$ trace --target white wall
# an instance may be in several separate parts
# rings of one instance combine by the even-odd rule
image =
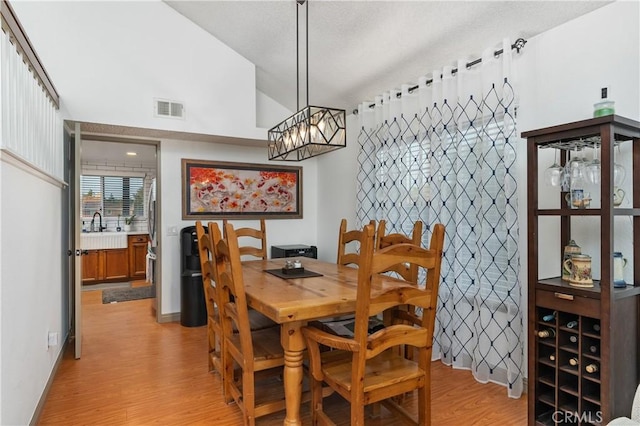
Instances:
[[[600,101],[600,87],[611,87],[610,98],[615,101],[616,114],[640,121],[640,32],[638,24],[640,20],[640,2],[618,1],[530,39],[518,61],[519,83],[521,97],[517,120],[520,132],[591,118],[593,114],[593,103]],[[522,263],[526,271],[526,142],[523,138],[519,145],[518,182],[522,182],[520,189],[522,252]],[[543,203],[553,203],[560,199],[559,189],[540,184],[540,197]],[[540,253],[549,256],[540,262],[559,274],[560,257],[551,250]],[[543,230],[550,244],[561,245],[554,229]],[[540,172],[553,163],[553,153],[551,149],[540,165]]]
[[[69,118],[82,121],[240,137],[266,139],[266,130],[256,128],[255,66],[161,1],[87,2],[32,1],[11,3],[38,53],[69,112]],[[186,120],[154,118],[153,98],[161,98],[183,102],[186,108]]]
[[[261,91],[256,91],[256,102],[257,126],[262,128],[269,129],[281,122],[293,114],[293,112],[282,106]]]
[[[162,300],[161,313],[166,314],[180,312],[180,245],[179,236],[171,236],[167,234],[170,227],[177,227],[178,231],[185,227],[194,225],[195,220],[182,220],[181,159],[192,159],[241,162],[248,163],[268,163],[266,148],[237,147],[229,145],[171,140],[162,140],[160,145],[161,155],[161,217],[162,223],[161,236],[162,258]],[[268,219],[266,222],[268,246],[284,244],[298,244],[315,245],[317,240],[318,206],[317,166],[315,158],[299,163],[287,165],[302,166],[303,196],[303,219]],[[231,221],[231,223],[254,227],[258,226],[258,221]],[[317,248],[322,252],[322,247]]]
[[[611,88],[610,98],[615,100],[616,114],[640,121],[640,2],[618,1],[530,39],[516,63],[519,77],[520,101],[517,123],[520,132],[592,118],[593,104],[599,100],[601,87],[607,86]],[[519,184],[519,196],[521,282],[523,286],[523,298],[526,304],[527,274],[527,227],[526,140],[522,139],[518,144],[517,180]],[[540,250],[540,264],[544,266],[539,271],[542,277],[559,276],[561,254],[553,250]],[[548,220],[541,222],[541,244],[546,247],[559,247],[569,242],[559,241],[559,224]],[[587,234],[585,228],[576,227],[574,231],[584,252],[591,253],[594,259],[594,274],[599,274],[599,245],[582,240]],[[553,203],[560,199],[559,189],[539,184],[539,196],[542,203]],[[553,153],[550,149],[546,157],[541,157],[539,174],[553,162]],[[589,223],[577,223],[584,226]]]
[[[68,331],[62,321],[61,246],[61,188],[5,161],[6,157],[0,163],[0,231],[0,253],[2,257],[0,272],[1,292],[0,319],[2,339],[0,353],[1,361],[0,424],[9,425],[28,424],[44,388],[61,347],[47,348],[47,335],[49,331],[58,332],[62,340]]]
[[[317,225],[318,231],[318,259],[335,262],[337,255],[338,233],[341,218],[347,218],[348,229],[354,229],[356,225],[356,215],[357,175],[358,171],[357,156],[359,151],[358,134],[359,133],[357,116],[350,114],[347,118],[347,147],[318,157],[318,221]]]

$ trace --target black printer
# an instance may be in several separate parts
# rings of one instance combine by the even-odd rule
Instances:
[[[271,258],[277,258],[300,257],[305,257],[317,259],[317,246],[297,245],[289,245],[271,246]]]

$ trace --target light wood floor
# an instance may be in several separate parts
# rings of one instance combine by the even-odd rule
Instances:
[[[83,292],[83,351],[81,360],[74,360],[72,345],[68,347],[55,378],[38,423],[42,425],[176,425],[193,424],[226,426],[243,424],[236,405],[227,405],[222,401],[219,376],[207,372],[205,327],[187,328],[177,323],[157,324],[152,316],[150,299],[102,305],[100,290]],[[517,400],[508,398],[505,388],[494,384],[481,384],[475,381],[469,371],[455,370],[435,361],[432,365],[432,387],[433,425],[525,425],[527,416],[526,395]],[[336,396],[331,396],[326,403],[336,419],[347,419],[339,425],[348,425],[348,406]],[[371,425],[395,425],[401,423],[382,407],[381,417],[369,420]],[[278,413],[258,420],[259,425],[281,425],[285,413]],[[302,409],[304,425],[310,424],[309,407],[306,403]]]

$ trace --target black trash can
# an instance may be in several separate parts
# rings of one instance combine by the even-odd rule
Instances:
[[[196,327],[205,325],[207,321],[207,315],[201,271],[196,230],[195,226],[190,226],[182,229],[181,236],[181,325],[188,327]]]

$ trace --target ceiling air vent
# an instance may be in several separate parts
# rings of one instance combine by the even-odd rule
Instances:
[[[158,117],[173,118],[184,119],[184,106],[181,102],[161,99],[154,99],[154,104],[155,116]]]

